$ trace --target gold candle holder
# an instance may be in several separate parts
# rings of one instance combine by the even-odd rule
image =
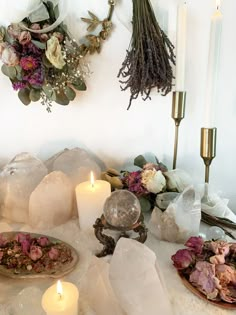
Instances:
[[[179,127],[182,119],[185,117],[185,113],[186,95],[186,91],[174,91],[172,97],[172,118],[174,119],[175,123],[175,133],[174,148],[173,165],[173,169],[177,168],[176,167],[177,160],[178,142]]]
[[[210,166],[213,159],[215,158],[216,154],[216,143],[217,129],[215,128],[201,128],[201,143],[200,154],[204,162],[205,166],[205,183],[209,183],[209,178]]]

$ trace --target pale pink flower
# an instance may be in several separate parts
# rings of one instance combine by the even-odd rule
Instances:
[[[46,237],[41,237],[37,239],[37,243],[41,246],[44,247],[50,244],[50,242],[48,238]]]
[[[4,46],[0,49],[1,51],[0,57],[1,57],[2,62],[8,66],[17,66],[15,65],[19,64],[19,60],[18,56],[15,51],[13,47],[7,44],[8,45]]]
[[[50,251],[48,252],[49,258],[53,260],[57,260],[59,256],[59,252],[56,248],[52,247]]]
[[[175,268],[176,268],[179,270],[180,270],[184,269],[188,267],[193,263],[195,262],[195,255],[190,250],[186,249],[180,249],[182,250],[178,250],[175,255],[172,255],[171,258],[174,264]]]
[[[18,38],[19,42],[21,45],[25,45],[29,43],[31,40],[31,35],[29,31],[22,31],[19,36]]]
[[[185,246],[190,248],[193,252],[197,254],[201,254],[204,244],[204,241],[202,237],[190,237],[185,244]]]
[[[33,245],[30,247],[30,251],[29,256],[33,261],[35,261],[41,258],[43,254],[41,248],[38,246]]]

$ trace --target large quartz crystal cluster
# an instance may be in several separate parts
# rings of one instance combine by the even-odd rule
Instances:
[[[72,217],[75,203],[75,195],[74,190],[75,186],[81,182],[89,179],[89,174],[92,169],[97,179],[100,175],[100,168],[93,158],[85,151],[85,150],[78,148],[70,149],[65,149],[52,157],[44,163],[42,161],[28,153],[22,153],[13,158],[9,163],[4,166],[0,172],[0,216],[14,222],[29,223],[31,226],[44,229],[53,227],[64,223]]]
[[[113,226],[119,228],[128,228],[135,224],[140,216],[141,210],[140,202],[136,196],[132,193],[126,190],[118,190],[113,192],[110,197],[106,201],[104,207],[104,215],[108,223]]]
[[[32,192],[48,172],[46,167],[42,161],[31,155],[27,153],[21,153],[14,157],[8,164],[4,166],[0,174],[0,192],[1,214],[4,217],[10,220],[17,222],[28,222],[28,208],[29,198]]]

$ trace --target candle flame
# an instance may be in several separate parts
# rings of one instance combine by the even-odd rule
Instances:
[[[219,9],[221,4],[221,0],[216,0],[216,7],[218,11]]]
[[[91,170],[90,177],[90,182],[92,187],[94,187],[95,180],[94,179],[94,175],[92,171]]]
[[[58,280],[57,283],[57,295],[58,293],[60,300],[62,297],[63,291],[62,284],[60,280]]]

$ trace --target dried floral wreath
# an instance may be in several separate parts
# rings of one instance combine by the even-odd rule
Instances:
[[[120,81],[122,90],[130,89],[131,94],[128,109],[130,108],[132,101],[138,97],[140,93],[144,100],[149,99],[151,90],[156,87],[158,92],[160,92],[164,95],[168,94],[172,88],[173,73],[171,64],[175,64],[174,47],[164,32],[160,27],[156,19],[153,9],[149,0],[133,0],[133,31],[131,41],[124,61],[123,62],[120,70],[118,76],[122,78]]]
[[[93,31],[100,25],[101,29],[98,35],[90,34],[86,35],[84,44],[78,45],[68,32],[67,27],[63,22],[57,23],[60,15],[59,5],[54,6],[52,2],[41,0],[41,4],[45,18],[36,20],[35,17],[29,16],[19,23],[10,24],[5,30],[4,26],[0,28],[0,58],[3,63],[1,70],[11,81],[14,90],[18,91],[18,97],[24,105],[28,105],[32,102],[36,102],[40,100],[42,105],[46,106],[47,111],[51,113],[51,107],[53,101],[61,105],[67,105],[76,98],[76,94],[75,90],[82,91],[86,90],[85,77],[89,72],[88,66],[83,59],[88,54],[92,54],[101,50],[102,42],[108,38],[112,28],[112,24],[111,20],[115,2],[114,0],[108,0],[109,10],[108,16],[101,21],[93,12],[88,12],[91,18],[82,18],[83,21],[89,24],[87,29],[89,32]],[[39,14],[36,11],[36,18]],[[52,26],[56,24],[56,28]]]

